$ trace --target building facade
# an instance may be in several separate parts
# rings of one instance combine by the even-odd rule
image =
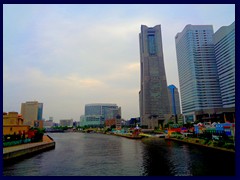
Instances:
[[[220,85],[221,93],[223,108],[228,108],[235,107],[235,22],[232,23],[232,24],[228,26],[224,26],[217,30],[213,36],[215,53],[216,57],[216,61],[218,72]]]
[[[164,63],[162,43],[161,25],[157,25],[154,27],[148,27],[144,25],[141,25],[141,33],[139,34],[140,54],[140,68],[141,73],[140,80],[139,105],[140,110],[141,126],[144,126],[148,128],[152,128],[157,127],[160,121],[164,121],[164,114],[169,114],[170,112],[169,107],[169,103],[167,86],[167,82]]]
[[[185,122],[188,121],[195,121],[195,111],[213,108],[218,108],[222,107],[222,103],[219,82],[218,74],[215,55],[213,37],[213,29],[212,25],[187,25],[182,32],[178,33],[175,37],[176,48],[178,69],[180,86],[181,97],[182,107],[182,112],[185,118]]]
[[[169,85],[168,88],[169,101],[170,107],[170,114],[174,115],[178,115],[181,114],[180,107],[179,93],[177,88],[173,85]]]
[[[60,120],[60,126],[65,127],[65,126],[70,127],[74,126],[73,125],[73,119],[62,119],[64,120]]]
[[[43,103],[38,103],[38,111],[37,120],[43,120],[42,116],[43,112]]]
[[[46,128],[50,128],[54,126],[54,124],[53,120],[47,120],[43,121],[43,127]]]
[[[3,116],[3,135],[8,135],[19,134],[23,132],[28,132],[30,127],[29,125],[24,125],[24,120],[21,114],[16,113],[18,112],[13,112],[5,113],[4,111]]]
[[[103,128],[104,123],[102,122],[104,122],[101,115],[84,115],[80,117],[80,126],[96,127],[100,127],[102,126]]]
[[[108,115],[110,110],[118,110],[118,106],[116,104],[104,103],[95,103],[91,104],[86,104],[85,107],[85,116],[92,115],[98,115],[102,116],[103,120],[106,120],[107,116]]]
[[[81,126],[101,127],[103,127],[107,119],[112,119],[116,117],[114,116],[120,115],[121,117],[121,108],[116,105],[117,104],[105,103],[95,103],[91,104],[86,104],[85,107],[85,115],[81,116],[80,118],[80,122]]]
[[[24,119],[24,124],[29,125],[31,125],[33,120],[42,120],[43,107],[43,103],[39,103],[38,101],[29,101],[25,103],[22,103],[21,106],[21,113]]]

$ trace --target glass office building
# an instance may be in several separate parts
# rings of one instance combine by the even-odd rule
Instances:
[[[85,115],[81,117],[81,124],[83,124],[89,126],[103,126],[106,119],[111,118],[116,118],[114,117],[110,117],[111,115],[113,116],[115,111],[119,112],[120,113],[119,115],[121,116],[121,111],[119,111],[119,107],[115,104],[107,103],[95,103],[91,104],[86,104],[85,107]]]
[[[107,116],[108,115],[110,110],[118,110],[118,106],[116,104],[102,103],[96,103],[92,104],[86,104],[85,107],[85,116],[95,115],[99,115],[103,117],[104,120],[106,120]]]
[[[38,103],[38,116],[37,120],[42,120],[43,108],[43,103]]]
[[[168,88],[169,101],[170,107],[170,114],[174,115],[178,115],[181,114],[180,107],[179,93],[177,88],[173,85],[169,85]]]
[[[228,26],[224,26],[217,30],[213,36],[215,48],[216,61],[218,72],[220,85],[222,100],[223,108],[235,107],[235,22],[232,23],[232,24]]]
[[[222,103],[219,83],[218,72],[217,68],[214,48],[213,35],[213,29],[212,25],[187,25],[182,32],[178,33],[175,37],[176,48],[178,69],[180,86],[180,90],[182,106],[182,112],[184,115],[186,121],[194,121],[195,119],[194,112],[196,111],[213,108],[218,108],[222,107]]]

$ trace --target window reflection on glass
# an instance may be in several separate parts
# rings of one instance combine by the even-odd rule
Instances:
[[[153,35],[148,35],[148,50],[150,55],[155,55],[156,53],[155,38],[155,36]]]

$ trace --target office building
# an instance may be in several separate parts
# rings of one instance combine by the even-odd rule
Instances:
[[[80,122],[81,126],[101,127],[103,127],[105,123],[106,120],[109,119],[116,118],[117,115],[121,116],[121,108],[116,105],[117,104],[105,103],[94,103],[92,104],[86,104],[85,107],[85,115],[80,117]]]
[[[64,127],[68,126],[66,127],[72,127],[73,125],[73,119],[63,119],[61,120],[60,121],[60,126]]]
[[[185,121],[196,121],[195,111],[199,111],[207,109],[219,108],[222,107],[222,103],[219,82],[218,74],[215,55],[213,37],[213,29],[212,25],[187,25],[182,32],[178,33],[175,37],[176,48],[178,69],[180,86],[181,97],[182,107],[182,112],[184,115]]]
[[[218,71],[221,93],[223,108],[228,108],[235,107],[235,22],[232,23],[232,24],[228,26],[224,26],[217,30],[213,36],[216,61]]]
[[[104,122],[101,116],[102,115],[82,115],[80,119],[80,126],[95,127],[102,127],[104,126]]]
[[[169,85],[168,88],[169,101],[170,107],[170,114],[174,115],[178,115],[181,114],[180,107],[179,93],[177,88],[173,85]]]
[[[24,119],[24,124],[28,125],[32,125],[33,121],[36,120],[42,120],[43,107],[43,103],[39,103],[38,101],[29,101],[25,103],[22,103],[21,106],[21,113]]]
[[[109,111],[116,110],[118,110],[118,106],[116,104],[106,103],[95,103],[91,104],[86,104],[85,107],[85,116],[90,115],[99,115],[103,117],[101,118],[105,121],[109,113]]]
[[[121,129],[121,120],[122,122],[121,115],[121,107],[116,108],[118,109],[110,109],[107,114],[107,116],[105,122],[105,126],[107,127],[111,127],[111,125],[115,125],[117,129]]]
[[[43,127],[46,128],[50,128],[54,126],[54,124],[53,120],[45,120],[47,121],[43,121]]]
[[[119,107],[117,108],[109,109],[106,114],[106,120],[109,119],[116,119],[116,117],[121,118],[121,107]]]
[[[148,128],[153,128],[158,127],[160,122],[164,121],[164,114],[169,114],[170,112],[169,107],[169,103],[167,86],[167,82],[165,72],[162,43],[161,25],[157,25],[154,27],[148,27],[144,25],[141,25],[141,33],[139,34],[140,54],[140,68],[141,73],[140,80],[139,105],[140,110],[141,126]]]

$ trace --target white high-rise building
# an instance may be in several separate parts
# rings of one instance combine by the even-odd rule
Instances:
[[[213,38],[215,46],[215,50],[216,60],[219,78],[221,92],[223,108],[235,107],[235,22],[232,23],[232,24],[228,26],[224,26],[217,30],[213,36]]]
[[[187,25],[182,32],[178,33],[175,37],[176,48],[178,68],[180,86],[180,90],[182,106],[182,112],[184,115],[186,121],[195,121],[195,111],[214,108],[222,108],[222,103],[219,82],[218,74],[215,55],[213,37],[213,29],[212,25]]]

